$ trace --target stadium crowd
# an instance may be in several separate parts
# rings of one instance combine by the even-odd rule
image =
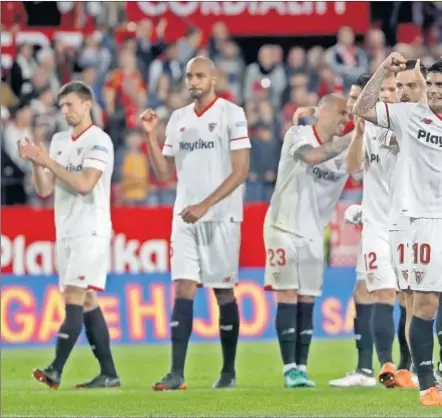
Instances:
[[[391,46],[387,45],[384,33],[379,28],[372,28],[365,36],[362,44],[356,44],[354,34],[350,28],[343,26],[337,35],[336,44],[328,49],[318,46],[307,49],[294,45],[286,55],[280,45],[265,44],[258,50],[255,62],[246,63],[239,45],[230,35],[227,27],[221,22],[215,24],[207,44],[202,44],[202,35],[198,27],[191,27],[177,42],[167,43],[163,40],[168,29],[166,20],[160,20],[155,27],[149,19],[138,23],[132,35],[118,42],[108,26],[97,26],[97,31],[85,36],[81,48],[72,50],[60,40],[53,41],[50,48],[35,49],[31,44],[19,44],[15,60],[10,68],[2,68],[1,87],[2,151],[2,204],[51,205],[50,200],[37,198],[30,184],[31,166],[19,158],[16,144],[18,139],[27,137],[49,141],[55,132],[66,128],[56,104],[56,94],[61,85],[71,80],[79,79],[91,86],[97,99],[93,114],[94,122],[109,133],[114,142],[116,153],[116,165],[113,182],[113,200],[115,205],[171,205],[175,196],[175,181],[161,183],[157,181],[149,165],[148,151],[139,128],[138,115],[147,107],[155,108],[161,119],[160,130],[162,141],[170,113],[190,101],[183,82],[185,63],[195,55],[205,55],[214,60],[218,69],[217,95],[244,106],[252,140],[251,166],[246,195],[247,201],[268,201],[273,191],[282,140],[297,107],[315,105],[323,95],[334,92],[346,92],[352,82],[362,73],[372,73],[393,49],[408,59],[420,57],[424,65],[429,65],[442,55],[442,32],[435,32],[426,40],[419,38],[410,44],[402,43]],[[150,41],[154,32],[158,41]]]

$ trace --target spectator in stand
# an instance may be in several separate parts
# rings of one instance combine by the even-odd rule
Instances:
[[[153,61],[149,70],[149,89],[156,91],[158,81],[161,75],[167,75],[170,80],[172,88],[182,85],[182,78],[184,74],[185,66],[180,62],[178,54],[178,48],[176,43],[171,43],[166,48],[165,53]]]
[[[55,94],[57,94],[61,86],[61,83],[57,73],[57,70],[54,51],[48,47],[47,48],[43,48],[38,51],[37,56],[37,60],[39,65],[46,74],[48,78],[48,81],[51,87]]]
[[[200,47],[202,39],[201,29],[194,27],[189,28],[184,36],[178,40],[177,44],[178,50],[178,58],[182,65],[186,65],[188,61],[192,58],[197,55],[197,52]]]
[[[27,202],[26,187],[27,176],[31,173],[31,164],[20,157],[17,144],[19,140],[26,138],[33,140],[33,136],[31,124],[32,120],[32,112],[29,102],[21,101],[11,113],[12,118],[6,126],[3,133],[2,144],[2,159],[1,163],[2,167],[2,189],[4,193],[4,199],[2,203],[7,205],[24,204]]]
[[[326,65],[326,57],[325,50],[319,46],[315,46],[308,51],[307,56],[307,72],[309,75],[309,88],[308,86],[309,91],[313,91],[316,92],[318,88],[319,84],[319,69]]]
[[[389,50],[386,48],[385,41],[385,36],[381,29],[374,28],[369,30],[365,37],[364,41],[364,47],[367,57],[370,62],[375,61],[379,63],[378,66],[382,63],[389,54]]]
[[[288,84],[282,96],[282,104],[284,105],[292,101],[292,91],[295,89],[300,89],[307,90],[309,86],[309,78],[307,74],[299,73],[295,73],[290,76],[288,80]]]
[[[136,31],[136,56],[139,62],[140,70],[143,77],[146,82],[148,81],[149,72],[149,68],[152,62],[160,55],[164,52],[166,46],[164,42],[164,38],[167,27],[167,19],[160,19],[156,28],[155,29],[158,41],[155,45],[151,40],[152,38],[153,27],[152,22],[148,19],[143,19],[138,23]]]
[[[141,145],[143,141],[143,135],[140,131],[132,130],[127,133],[125,137],[125,144],[117,149],[115,159],[114,181],[117,185],[117,198],[120,204],[134,206],[146,205],[149,192],[149,171],[148,160],[146,156],[141,150]]]
[[[209,58],[210,58],[214,61],[216,61],[222,53],[223,44],[230,39],[230,35],[227,27],[224,22],[219,21],[213,25],[211,34],[209,38],[208,47]]]
[[[103,90],[103,98],[105,106],[105,110],[110,118],[115,113],[117,105],[121,104],[121,101],[124,100],[124,95],[123,86],[129,78],[134,80],[133,87],[138,91],[146,91],[146,86],[143,78],[136,64],[136,56],[128,49],[123,49],[119,55],[119,67],[108,74]]]
[[[235,103],[242,104],[242,81],[245,69],[245,64],[241,55],[241,51],[236,43],[230,40],[227,40],[220,44],[220,48],[218,57],[215,61],[215,66],[226,74],[227,78],[228,87],[235,99]]]
[[[31,83],[31,88],[28,94],[23,94],[19,97],[29,102],[37,97],[38,93],[41,89],[49,84],[49,80],[48,75],[42,67],[37,67],[32,76]]]
[[[159,77],[156,90],[155,91],[149,90],[149,102],[148,107],[153,108],[157,108],[165,104],[169,93],[170,87],[170,78],[164,74]]]
[[[37,67],[37,63],[33,56],[33,48],[30,44],[24,43],[18,46],[16,58],[11,68],[10,78],[12,90],[17,97],[28,94],[32,91],[31,80],[33,74]]]
[[[275,48],[271,45],[263,45],[260,49],[258,55],[258,61],[249,65],[247,68],[244,83],[245,92],[244,90],[245,99],[247,100],[251,99],[255,85],[255,81],[261,83],[264,88],[269,88],[272,104],[276,107],[280,107],[281,96],[286,86],[287,80],[283,66],[275,61]]]
[[[232,93],[229,86],[227,76],[223,71],[218,69],[216,73],[216,77],[217,81],[215,91],[218,97],[228,100],[234,103],[236,103],[236,98]]]
[[[304,49],[300,47],[292,47],[288,54],[286,68],[287,77],[293,76],[291,75],[302,73],[302,74],[306,73],[307,69],[306,62],[306,54]]]
[[[5,77],[3,69],[1,69],[1,75],[0,98],[0,102],[1,110],[0,115],[2,119],[2,122],[9,119],[10,115],[10,110],[15,107],[18,103],[18,99],[12,90],[10,84],[6,82],[6,77]]]
[[[327,50],[327,61],[335,72],[342,77],[345,89],[350,88],[351,84],[356,80],[358,76],[367,72],[368,68],[368,61],[364,51],[360,48],[354,45],[354,35],[353,30],[349,27],[344,26],[340,28],[337,38],[337,44]]]
[[[319,69],[319,82],[317,90],[317,94],[319,98],[320,98],[328,94],[335,93],[344,93],[344,85],[342,80],[340,76],[334,72],[330,66],[326,65]]]
[[[309,97],[309,92],[306,85],[301,84],[298,86],[294,86],[290,91],[290,95],[289,102],[285,105],[283,109],[283,113],[284,119],[291,120],[294,113],[298,107],[308,106],[310,102]]]
[[[104,108],[104,105],[102,92],[102,88],[101,84],[97,81],[97,72],[95,67],[91,66],[87,66],[83,68],[80,75],[80,80],[90,87],[94,95],[96,103],[94,105]]]
[[[73,53],[71,53],[66,45],[59,39],[55,39],[52,43],[52,48],[54,52],[54,57],[57,75],[62,86],[72,80],[73,75],[74,63]]]
[[[33,115],[34,124],[38,125],[44,132],[45,138],[51,138],[56,132],[69,129],[64,117],[55,105],[55,96],[50,85],[46,85],[37,92],[37,97],[31,103],[31,108]]]
[[[91,67],[95,69],[98,80],[104,80],[107,73],[111,65],[112,57],[108,49],[104,48],[100,48],[99,42],[97,40],[95,36],[91,34],[85,36],[83,44],[79,52],[77,60],[78,65],[82,68]]]

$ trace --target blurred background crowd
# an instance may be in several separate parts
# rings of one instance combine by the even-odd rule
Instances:
[[[173,205],[176,182],[161,183],[156,180],[149,164],[148,151],[139,128],[138,115],[147,107],[154,107],[160,116],[160,140],[164,141],[165,126],[172,111],[190,102],[183,80],[186,62],[195,55],[205,55],[214,60],[218,69],[217,92],[219,96],[243,106],[248,120],[252,144],[250,173],[247,185],[246,199],[250,202],[268,201],[273,191],[282,139],[298,106],[315,105],[323,95],[333,92],[346,92],[351,84],[360,74],[373,72],[391,50],[399,51],[407,58],[420,58],[426,66],[442,55],[442,8],[438,2],[384,2],[384,9],[372,8],[371,25],[365,34],[356,36],[350,26],[342,26],[338,33],[328,37],[248,39],[231,36],[228,25],[221,21],[215,22],[206,37],[195,22],[175,40],[166,42],[169,25],[167,19],[143,19],[135,23],[128,21],[125,15],[125,2],[2,2],[2,33],[14,34],[24,27],[63,27],[75,8],[75,21],[68,24],[86,31],[79,48],[73,48],[57,37],[44,47],[25,42],[15,45],[15,55],[10,61],[2,59],[1,78],[1,162],[2,204],[51,205],[51,201],[38,199],[30,184],[30,165],[19,158],[16,144],[19,139],[26,137],[49,142],[54,133],[67,128],[55,101],[59,87],[70,80],[81,80],[90,85],[96,95],[96,104],[93,110],[93,121],[109,133],[115,145],[116,158],[113,182],[113,205]],[[346,190],[358,189],[357,185],[349,184]]]

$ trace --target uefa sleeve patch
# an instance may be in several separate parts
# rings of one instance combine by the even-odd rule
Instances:
[[[108,153],[108,149],[105,147],[100,145],[96,145],[92,147],[92,151],[99,151],[103,152]]]

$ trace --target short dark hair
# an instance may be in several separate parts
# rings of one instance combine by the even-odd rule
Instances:
[[[428,69],[428,73],[442,73],[442,59],[439,59],[439,60],[432,64]]]
[[[57,97],[58,101],[65,96],[72,93],[76,94],[81,100],[87,100],[92,101],[94,100],[94,96],[91,88],[84,83],[80,81],[74,81],[68,83],[61,87],[58,93]]]
[[[360,75],[353,84],[354,85],[360,87],[362,90],[368,82],[370,80],[371,76],[367,74],[362,74],[364,75]]]
[[[414,70],[417,62],[417,60],[408,60],[406,63],[405,71],[410,70]],[[421,73],[423,76],[425,78],[427,74],[427,69],[421,62],[420,65],[420,69]]]

